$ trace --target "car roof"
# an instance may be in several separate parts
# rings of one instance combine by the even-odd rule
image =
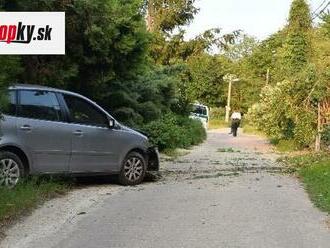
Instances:
[[[208,106],[196,103],[194,103],[193,106],[199,107],[208,108]]]
[[[9,87],[10,90],[41,90],[55,92],[67,94],[80,97],[95,105],[105,113],[108,115],[110,114],[106,111],[95,102],[88,98],[84,96],[74,92],[63,90],[46,86],[37,85],[27,84],[14,84]]]
[[[51,87],[39,85],[27,84],[14,84],[9,87],[9,89],[20,89],[35,90],[39,90],[50,91],[63,93],[80,96],[85,98],[85,97],[79,94],[72,92],[59,89]]]

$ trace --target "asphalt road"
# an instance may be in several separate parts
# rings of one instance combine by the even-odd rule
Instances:
[[[162,178],[139,186],[126,188],[112,185],[102,185],[102,190],[97,187],[74,193],[76,197],[68,196],[48,203],[29,217],[8,231],[7,237],[0,247],[44,248],[53,247],[69,248],[140,247],[204,247],[231,248],[238,247],[265,248],[269,247],[288,248],[330,248],[330,233],[327,214],[322,213],[313,206],[297,179],[284,173],[286,169],[275,161],[277,157],[264,139],[255,136],[241,135],[237,138],[230,137],[226,130],[209,132],[207,143],[195,148],[187,155],[174,160],[166,158],[162,165]],[[61,209],[67,200],[72,202],[65,208]],[[93,199],[95,204],[86,204],[87,200]],[[74,211],[69,206],[78,206]]]

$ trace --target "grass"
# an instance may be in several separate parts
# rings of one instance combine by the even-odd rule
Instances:
[[[193,179],[206,179],[213,178],[224,177],[237,176],[241,175],[237,172],[233,172],[223,173],[219,172],[219,173],[208,175],[204,175],[194,176]]]
[[[251,134],[261,136],[265,136],[265,134],[261,131],[259,130],[254,126],[248,124],[244,124],[243,127],[243,132],[247,134]]]
[[[241,151],[237,150],[234,150],[234,149],[230,147],[231,148],[221,148],[217,149],[217,152],[226,153],[237,153],[235,152],[239,153]]]
[[[168,156],[172,158],[170,159],[175,159],[179,157],[184,156],[188,154],[189,154],[190,151],[186,149],[166,149],[161,152]]]
[[[277,151],[285,153],[290,152],[292,152],[298,150],[298,148],[294,141],[292,140],[283,140],[271,139],[270,142],[276,147]]]
[[[69,182],[59,179],[52,179],[48,177],[32,177],[34,178],[28,179],[18,185],[13,189],[9,189],[4,187],[0,187],[0,232],[1,228],[10,223],[18,217],[34,208],[46,200],[57,196],[62,195],[68,191],[69,187]]]
[[[308,154],[287,158],[286,161],[297,168],[297,172],[299,176],[303,182],[308,193],[311,199],[315,205],[322,210],[330,213],[330,154],[324,153],[318,154]]]
[[[209,129],[219,129],[226,128],[230,127],[230,124],[225,122],[225,120],[217,119],[210,119],[208,126]]]

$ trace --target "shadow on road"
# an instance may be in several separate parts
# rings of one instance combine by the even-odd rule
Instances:
[[[72,179],[73,186],[78,188],[83,187],[89,186],[108,185],[120,185],[118,180],[118,176],[114,175],[110,175],[112,176],[93,176],[87,177],[89,176],[83,177],[77,177]],[[163,178],[161,174],[162,173],[156,172],[158,173],[151,173],[147,172],[143,183],[149,183],[156,182]]]

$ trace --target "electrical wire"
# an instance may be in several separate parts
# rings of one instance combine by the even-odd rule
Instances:
[[[314,10],[312,14],[313,15],[315,15],[320,8],[321,10],[321,7],[325,4],[327,0],[323,0],[323,1],[319,6],[319,7]]]
[[[311,19],[314,20],[322,15],[327,9],[330,5],[330,1],[328,1],[328,2],[322,10],[317,13],[315,11],[314,15],[315,16]],[[321,7],[323,5],[322,3]]]

